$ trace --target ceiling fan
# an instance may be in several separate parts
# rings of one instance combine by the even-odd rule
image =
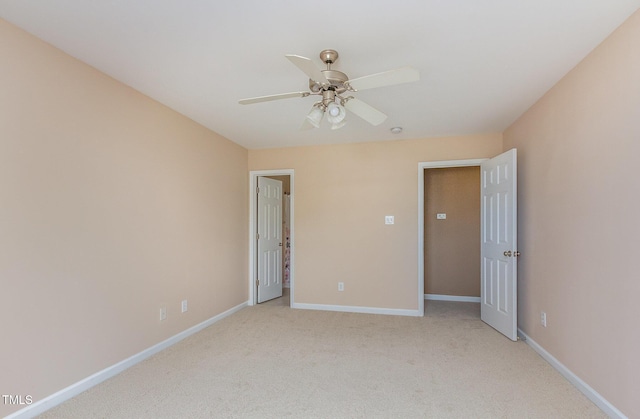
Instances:
[[[405,83],[419,81],[419,71],[411,67],[405,67],[353,79],[349,79],[345,73],[331,69],[331,65],[338,60],[338,51],[327,49],[320,52],[320,59],[326,64],[327,68],[321,71],[309,58],[296,55],[284,55],[288,59],[309,77],[309,91],[287,93],[243,99],[238,102],[243,105],[296,97],[305,97],[313,95],[321,96],[321,100],[315,103],[306,118],[301,129],[319,128],[323,116],[327,112],[327,120],[331,123],[332,129],[337,129],[345,125],[346,109],[375,126],[380,124],[387,118],[385,114],[353,96],[344,96],[349,93],[368,89]]]

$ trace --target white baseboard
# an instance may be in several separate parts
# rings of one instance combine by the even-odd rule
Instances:
[[[611,418],[629,419],[624,414],[602,396],[549,353],[520,329],[518,329],[518,334],[526,343],[563,376],[588,398],[606,414]]]
[[[458,302],[467,302],[480,303],[481,300],[480,297],[466,296],[454,296],[450,295],[430,294],[424,294],[424,299],[427,300],[453,301]]]
[[[293,303],[290,308],[299,309],[345,312],[373,314],[395,315],[420,317],[424,315],[418,310],[397,309],[383,308],[352,306],[332,305],[297,303]]]
[[[228,316],[248,306],[248,302],[244,302],[228,310],[198,324],[163,341],[130,357],[69,386],[10,415],[5,417],[5,419],[32,418],[70,399],[96,385],[116,375],[138,363],[163,350],[194,334]]]

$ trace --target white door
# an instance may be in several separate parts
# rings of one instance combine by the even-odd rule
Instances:
[[[517,255],[517,206],[516,149],[512,149],[481,164],[481,319],[488,324],[512,340],[517,340]]]
[[[256,280],[257,286],[257,302],[261,303],[282,296],[282,206],[282,181],[262,177],[258,177],[257,222],[257,276]]]

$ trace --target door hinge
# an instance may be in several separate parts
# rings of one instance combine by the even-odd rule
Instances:
[[[256,189],[256,194],[259,194],[260,193],[260,189],[258,186]]]
[[[256,280],[256,285],[259,286],[259,279]]]
[[[258,241],[260,238],[260,237],[259,233],[257,233],[256,238]]]

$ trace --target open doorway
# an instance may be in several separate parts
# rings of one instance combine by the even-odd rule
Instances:
[[[294,205],[293,201],[294,181],[294,174],[292,169],[277,170],[250,171],[250,221],[249,232],[250,236],[249,257],[249,306],[265,301],[265,304],[291,306],[294,300]],[[264,259],[265,217],[260,215],[264,208],[258,206],[264,206],[263,199],[264,193],[260,194],[259,185],[267,183],[276,185],[278,189],[278,204],[271,207],[270,211],[274,209],[279,213],[269,223],[273,224],[269,229],[277,229],[275,244],[278,256],[269,255],[269,266],[265,272]],[[269,290],[265,290],[265,279],[270,282]],[[270,286],[274,283],[279,290],[275,292]],[[264,277],[267,272],[271,278]],[[274,282],[273,277],[279,278]],[[278,275],[271,275],[276,271]],[[267,291],[269,296],[265,298]]]
[[[517,257],[521,256],[517,248],[517,149],[511,149],[490,159],[448,161],[424,163],[419,163],[418,178],[419,234],[418,275],[419,309],[424,313],[425,263],[425,191],[425,170],[436,168],[480,166],[480,257],[481,261],[480,278],[480,297],[481,319],[513,341],[517,341]],[[461,260],[466,256],[462,254],[457,257]]]
[[[476,230],[471,239],[465,236],[476,227],[466,225],[471,222],[479,226],[480,216],[480,194],[478,189],[480,165],[484,159],[429,162],[419,163],[418,179],[419,229],[419,261],[418,266],[419,310],[424,313],[425,299],[449,301],[480,302],[480,233]],[[465,194],[476,194],[467,201],[459,204],[457,193],[449,188],[459,189],[462,184],[466,190]],[[477,183],[472,186],[467,183],[472,181]],[[477,205],[469,204],[475,200]],[[457,167],[462,170],[456,172]]]
[[[480,304],[481,267],[480,222],[480,166],[465,166],[463,167],[432,168],[424,169],[424,280],[425,316],[434,317],[442,316],[478,320],[481,314]]]
[[[477,165],[463,167],[431,168],[424,170],[425,203],[424,218],[424,261],[425,299],[480,303],[480,295],[480,169]]]

